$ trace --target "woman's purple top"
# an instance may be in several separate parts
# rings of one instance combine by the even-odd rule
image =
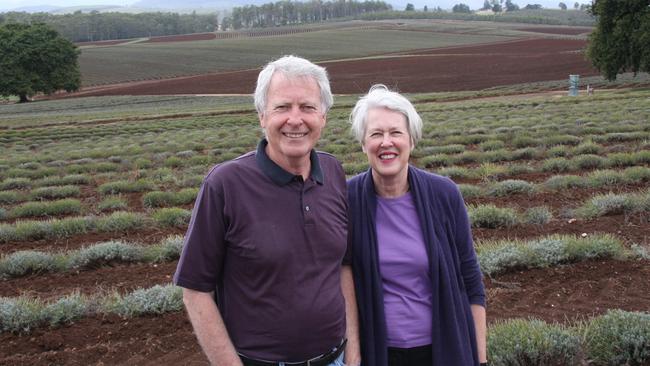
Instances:
[[[431,280],[429,274],[429,261],[412,193],[408,192],[398,198],[387,198],[377,197],[377,236],[380,270],[383,285],[385,314],[387,329],[387,347],[411,348],[431,344],[432,316],[431,312],[432,302]]]

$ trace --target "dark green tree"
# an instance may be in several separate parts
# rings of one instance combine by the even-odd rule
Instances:
[[[492,8],[491,2],[488,0],[484,0],[484,2],[483,7],[479,10],[488,10]]]
[[[470,7],[468,5],[461,3],[453,6],[452,11],[452,12],[457,13],[471,13]]]
[[[502,12],[503,8],[502,4],[503,2],[503,0],[492,0],[492,11],[496,13]]]
[[[415,9],[413,4],[411,3],[407,3],[405,10],[406,11],[414,11]]]
[[[81,78],[77,59],[80,52],[71,42],[61,37],[56,31],[44,24],[18,24],[14,23],[0,26],[0,95],[6,96],[15,95],[19,96],[21,102],[27,102],[30,97],[40,92],[49,94],[62,89],[69,92],[78,90],[81,84]]]
[[[609,80],[615,80],[617,74],[628,71],[639,72],[650,72],[650,6],[647,0],[595,0],[591,8],[591,13],[597,17],[596,27],[590,36],[590,40],[587,50],[587,56],[595,67]]]
[[[567,6],[564,2],[560,2],[558,5],[558,7],[562,10],[567,10]]]
[[[505,5],[506,11],[511,12],[509,11],[514,11],[519,10],[519,6],[518,5],[513,3],[511,0],[506,0]]]

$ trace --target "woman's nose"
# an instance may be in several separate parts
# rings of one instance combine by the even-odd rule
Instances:
[[[391,146],[392,144],[392,140],[390,134],[386,133],[388,134],[384,134],[381,142],[381,146]]]

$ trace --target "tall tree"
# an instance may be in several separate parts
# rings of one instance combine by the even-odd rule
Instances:
[[[406,11],[414,11],[415,9],[414,10],[414,5],[411,3],[407,3],[405,10]]]
[[[511,12],[509,11],[514,11],[519,10],[519,6],[518,5],[513,3],[511,0],[506,0],[505,5],[506,11]]]
[[[470,7],[468,5],[461,3],[453,6],[452,11],[452,12],[457,13],[471,13]]]
[[[63,89],[69,92],[80,89],[81,79],[77,58],[80,52],[72,43],[62,37],[54,30],[45,24],[39,23],[30,25],[13,23],[0,26],[0,94],[5,96],[14,95],[19,96],[21,102],[27,102],[30,97],[40,92],[48,94]]]
[[[609,80],[615,80],[618,73],[629,71],[636,73],[640,71],[650,72],[650,6],[647,0],[595,0],[591,8],[592,14],[597,17],[597,23],[595,29],[590,36],[590,42],[587,49],[587,56],[595,67]]]
[[[560,2],[558,5],[558,7],[562,10],[567,10],[567,6],[564,2]]]

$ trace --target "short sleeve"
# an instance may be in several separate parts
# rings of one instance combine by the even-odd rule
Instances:
[[[186,288],[198,291],[207,292],[214,291],[221,275],[225,250],[225,232],[226,228],[224,212],[224,201],[223,182],[219,179],[216,167],[206,177],[197,196],[189,226],[184,241],[184,245],[174,277],[174,284]]]

